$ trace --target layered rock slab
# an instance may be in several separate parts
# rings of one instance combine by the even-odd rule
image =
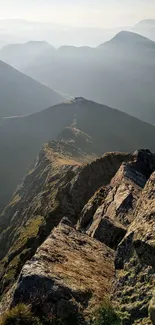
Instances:
[[[117,272],[117,278],[115,290],[115,298],[121,307],[122,312],[126,313],[126,319],[123,324],[141,324],[143,319],[145,318],[145,325],[150,324],[150,320],[148,314],[148,307],[154,291],[155,273],[155,173],[153,173],[147,183],[137,204],[134,220],[128,230],[127,234],[118,247],[116,255],[115,265]]]
[[[66,223],[62,222],[58,227],[53,230],[51,234],[44,243],[40,246],[32,259],[25,264],[21,272],[12,300],[12,306],[22,302],[30,304],[35,308],[39,306],[44,314],[52,312],[56,312],[58,318],[64,319],[70,316],[74,310],[78,316],[82,315],[84,319],[88,317],[91,310],[101,304],[105,296],[109,295],[114,277],[114,252],[109,248],[92,238],[84,234],[77,231]]]
[[[147,150],[139,150],[132,155],[129,161],[123,163],[116,174],[111,181],[109,185],[100,189],[90,200],[81,212],[81,216],[78,228],[84,229],[90,236],[95,238],[112,248],[116,249],[119,243],[125,235],[127,229],[136,216],[134,215],[137,202],[145,185],[147,180],[151,173],[155,168],[155,158],[153,154]]]
[[[108,184],[119,168],[122,162],[128,160],[131,155],[127,153],[110,153],[89,163],[94,156],[88,155],[70,143],[58,142],[53,141],[44,147],[34,165],[29,171],[25,178],[1,216],[0,219],[0,293],[6,292],[17,278],[20,271],[25,262],[33,256],[37,248],[43,243],[54,227],[58,225],[62,218],[66,216],[74,223],[76,223],[83,208],[93,194],[102,186]]]

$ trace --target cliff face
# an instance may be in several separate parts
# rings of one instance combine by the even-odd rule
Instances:
[[[31,304],[37,314],[40,309],[43,315],[47,315],[51,312],[61,319],[65,320],[76,315],[80,324],[87,323],[93,310],[102,304],[104,297],[110,297],[119,312],[123,325],[150,324],[151,320],[148,315],[148,307],[153,294],[154,272],[155,263],[154,258],[154,201],[155,157],[149,150],[140,150],[132,154],[118,153],[109,153],[100,158],[85,153],[76,147],[75,143],[64,139],[45,145],[35,163],[16,192],[0,218],[0,269],[1,273],[0,284],[2,299],[0,308],[1,312],[16,305],[20,302]]]
[[[66,225],[62,219],[62,223],[56,228],[52,232],[48,238],[37,251],[32,260],[27,262],[23,268],[13,296],[12,305],[16,304],[20,302],[29,303],[35,308],[41,306],[44,314],[52,312],[50,310],[56,311],[59,318],[66,319],[76,312],[79,318],[83,316],[83,318],[87,317],[90,311],[96,304],[100,304],[104,296],[108,295],[110,291],[111,285],[114,275],[114,252],[104,245],[77,231],[70,226]]]
[[[138,201],[134,216],[134,220],[128,230],[126,235],[118,247],[115,264],[117,271],[117,281],[115,291],[116,297],[121,307],[122,312],[126,311],[126,320],[125,324],[130,324],[134,323],[137,324],[136,320],[146,317],[145,324],[150,324],[150,320],[147,318],[148,314],[148,306],[154,290],[155,272],[155,250],[154,246],[155,240],[155,227],[154,223],[155,205],[155,173],[153,173],[146,185]]]
[[[53,228],[58,225],[62,218],[66,216],[75,224],[83,207],[98,188],[104,184],[107,184],[115,173],[124,159],[128,159],[129,154],[110,154],[96,160],[89,164],[87,163],[94,159],[94,155],[88,155],[68,142],[54,142],[45,145],[34,165],[29,171],[23,182],[14,195],[11,201],[4,211],[0,218],[0,265],[1,293],[7,290],[17,277],[26,260],[32,257],[38,247],[47,237]]]
[[[65,202],[61,201],[61,196],[60,191],[69,184],[81,168],[81,162],[88,162],[92,157],[87,156],[81,151],[79,151],[72,146],[62,143],[52,142],[51,144],[45,145],[36,161],[34,166],[30,169],[22,184],[15,193],[11,201],[4,211],[0,218],[0,238],[1,280],[1,292],[6,289],[13,280],[17,277],[20,270],[26,260],[32,256],[37,248],[47,237],[50,233],[51,229],[59,223],[63,215],[63,206]],[[73,156],[72,149],[74,152],[74,158]],[[65,195],[62,199],[65,200]]]
[[[76,147],[80,148],[85,152],[92,152],[92,149],[93,139],[85,133],[78,129],[77,130],[76,121],[76,117],[73,121],[73,125],[72,123],[71,127],[67,127],[59,134],[57,139],[60,141],[61,141],[74,144]]]

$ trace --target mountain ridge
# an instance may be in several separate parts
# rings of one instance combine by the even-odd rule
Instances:
[[[155,42],[146,37],[143,36],[137,33],[129,31],[124,31],[126,30],[122,31],[117,34],[109,41],[99,46],[101,46],[105,45],[114,44],[118,42],[123,44],[123,43],[128,45],[128,46],[132,45],[145,44],[150,47],[155,46]]]
[[[1,216],[0,221],[0,244],[0,279],[2,299],[0,305],[0,312],[5,315],[8,309],[14,308],[20,303],[31,305],[34,314],[41,319],[47,319],[52,310],[52,318],[61,320],[67,325],[70,318],[78,325],[88,325],[96,313],[97,308],[104,308],[104,299],[109,299],[115,310],[119,311],[117,318],[121,325],[150,325],[153,315],[153,308],[151,304],[151,298],[153,294],[153,282],[155,274],[153,260],[154,249],[153,245],[154,235],[152,227],[154,223],[153,218],[149,219],[148,215],[153,213],[153,207],[154,195],[155,155],[148,150],[138,150],[132,154],[115,152],[108,153],[92,161],[83,162],[82,151],[73,144],[61,141],[54,141],[44,146],[34,165],[28,173]],[[76,160],[76,156],[82,159],[80,164]],[[70,151],[71,157],[67,157]],[[149,315],[148,310],[152,311]]]
[[[59,91],[74,97],[79,94],[83,97],[88,98],[94,101],[116,108],[150,123],[155,123],[154,107],[155,99],[153,84],[155,79],[155,68],[154,59],[155,43],[152,41],[132,32],[123,32],[124,41],[119,40],[121,33],[112,40],[96,48],[86,48],[67,47],[57,50],[53,53],[45,53],[41,56],[24,70],[25,73]]]
[[[45,107],[48,107],[53,101],[53,104],[63,101],[63,97],[46,86],[31,78],[25,75],[2,61],[0,61],[0,93],[1,101],[0,118],[7,116],[20,115],[24,115],[39,111]]]
[[[108,151],[125,151],[127,147],[129,152],[134,150],[138,147],[147,147],[154,152],[154,141],[155,127],[151,125],[141,121],[122,112],[97,103],[81,98],[51,107],[38,113],[23,117],[1,120],[0,133],[0,147],[2,158],[0,162],[1,174],[1,180],[2,188],[0,201],[3,207],[6,205],[15,188],[20,181],[27,169],[33,162],[41,147],[44,143],[56,139],[65,127],[71,126],[76,118],[76,128],[85,133],[91,138],[92,144],[88,145],[89,144],[83,141],[83,151],[88,150],[98,156]],[[11,182],[9,176],[12,173]],[[13,168],[16,168],[15,173]],[[12,149],[12,143],[14,144]]]

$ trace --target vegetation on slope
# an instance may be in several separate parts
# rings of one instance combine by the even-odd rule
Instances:
[[[76,313],[74,313],[68,318],[64,321],[59,318],[55,315],[51,313],[48,316],[44,317],[44,315],[37,316],[31,311],[32,307],[24,304],[20,304],[15,307],[5,312],[0,318],[0,325],[56,325],[86,325],[86,324],[83,320],[78,317]],[[87,325],[121,325],[121,322],[117,314],[111,304],[108,300],[105,300],[101,306],[100,307],[94,314],[91,319],[88,320]]]

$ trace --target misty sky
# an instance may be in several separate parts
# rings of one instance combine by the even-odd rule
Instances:
[[[153,15],[155,11],[155,0],[0,0],[0,19],[15,19],[17,18],[38,21],[50,22],[64,25],[81,26],[87,26],[108,28],[112,28],[118,26],[122,26],[131,25],[145,18],[155,18],[155,14]]]

